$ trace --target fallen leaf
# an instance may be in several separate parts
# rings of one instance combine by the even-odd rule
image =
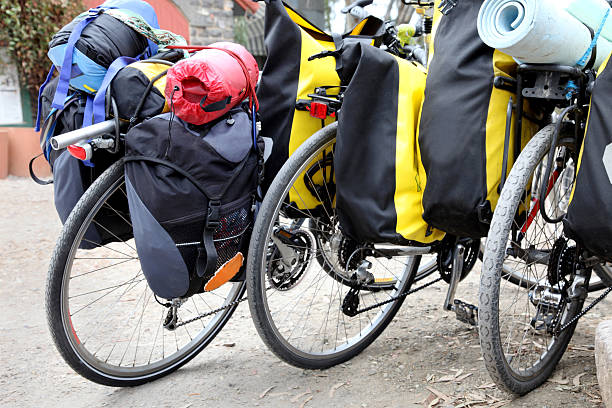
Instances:
[[[586,373],[583,373],[579,374],[574,377],[572,382],[574,386],[579,387],[580,385],[580,381],[581,377],[582,377],[587,374]]]
[[[311,395],[305,400],[304,400],[300,406],[300,408],[304,408],[307,403],[311,400],[312,400],[313,396]]]
[[[293,398],[292,397],[291,402],[296,403],[303,397],[309,394],[311,394],[311,392],[309,389],[308,391],[301,393],[297,395]]]
[[[429,374],[426,379],[427,382],[431,382],[433,380],[434,376],[434,374]]]
[[[456,373],[454,377],[457,378],[462,374],[463,374],[464,370],[462,369],[461,369],[457,371],[456,370],[452,370],[457,372]]]
[[[188,394],[188,396],[198,396],[202,394],[199,393],[192,393]]]
[[[441,401],[439,397],[435,397],[435,399],[430,402],[427,406],[429,408],[433,407],[439,403]]]
[[[451,398],[445,394],[439,391],[432,387],[426,386],[425,388],[434,394],[438,397],[448,402],[452,401],[451,400]]]
[[[469,401],[468,401],[459,405],[455,406],[455,408],[463,408],[476,404],[480,404],[485,403],[488,401],[486,400],[471,400]]]
[[[473,373],[466,373],[459,377],[456,377],[455,380],[457,382],[463,381],[465,379],[473,375]]]
[[[569,379],[565,378],[555,377],[548,379],[548,381],[553,383],[561,385],[565,385],[569,384]]]
[[[226,343],[222,345],[225,347],[233,347],[237,344],[235,343]]]
[[[503,400],[505,401],[500,401],[495,403],[488,408],[499,408],[504,406],[510,403],[512,401],[508,400]]]
[[[434,383],[438,383],[449,382],[455,379],[455,376],[453,375],[448,375],[441,377],[435,381],[434,382]]]
[[[345,382],[341,382],[334,385],[330,388],[329,395],[330,398],[333,398],[334,396],[335,391],[339,388],[347,384]]]
[[[496,384],[492,383],[487,383],[482,385],[476,388],[481,389],[495,388],[496,386]]]
[[[261,399],[265,397],[271,390],[275,388],[275,386],[272,386],[268,388],[261,394],[260,393],[259,399]]]

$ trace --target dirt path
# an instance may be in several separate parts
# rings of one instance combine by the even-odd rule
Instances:
[[[438,407],[457,406],[471,401],[473,406],[492,406],[498,401],[509,407],[600,407],[592,347],[596,324],[612,312],[612,301],[606,301],[579,324],[571,346],[561,362],[552,381],[525,397],[509,401],[508,397],[493,387],[480,359],[477,332],[441,310],[446,288],[440,284],[409,297],[395,320],[381,337],[363,353],[346,364],[324,371],[305,371],[283,364],[264,347],[251,322],[247,305],[241,305],[230,322],[213,343],[189,364],[174,374],[138,388],[118,389],[100,386],[83,379],[66,365],[54,348],[47,329],[43,306],[44,288],[48,263],[60,226],[52,204],[52,186],[40,187],[27,179],[0,180],[0,249],[0,306],[5,320],[0,329],[0,407],[104,407],[170,407],[183,408],[201,406],[240,407],[247,406],[280,407],[421,407],[439,399]],[[458,289],[458,297],[474,304],[476,299],[479,265],[471,275]]]

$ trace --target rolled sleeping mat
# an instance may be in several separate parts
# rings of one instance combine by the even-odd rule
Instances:
[[[596,32],[599,28],[607,10],[610,10],[610,4],[605,0],[563,0],[561,3],[565,9],[569,13]],[[608,17],[604,25],[600,35],[608,41],[612,41],[612,18]]]
[[[574,66],[588,53],[584,65],[590,60],[589,48],[592,40],[590,31],[585,25],[567,12],[554,0],[486,0],[481,6],[477,22],[477,26],[480,37],[486,44],[511,56],[519,63],[531,63],[554,64]],[[605,60],[612,51],[612,43],[599,36],[597,44],[597,52],[594,68],[598,68]]]

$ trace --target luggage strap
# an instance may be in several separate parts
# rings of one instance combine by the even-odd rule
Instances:
[[[89,15],[82,20],[75,26],[70,35],[65,49],[64,58],[60,72],[60,76],[52,104],[53,108],[61,109],[68,93],[69,87],[69,82],[71,78],[72,70],[72,63],[74,50],[76,43],[79,39],[84,28],[103,12],[104,8],[97,7],[89,10]]]

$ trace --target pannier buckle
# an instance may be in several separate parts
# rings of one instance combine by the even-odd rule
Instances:
[[[210,201],[208,207],[206,222],[205,227],[209,230],[214,230],[218,228],[220,224],[219,217],[220,219],[220,208],[221,204],[220,201]]]

